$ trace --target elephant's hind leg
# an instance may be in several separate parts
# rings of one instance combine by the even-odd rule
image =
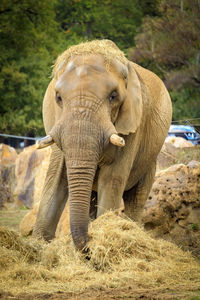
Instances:
[[[93,191],[92,191],[90,203],[90,209],[89,216],[90,214],[90,219],[92,222],[95,218],[96,220],[97,214],[97,192]]]
[[[37,216],[36,223],[33,230],[33,236],[37,237],[42,238],[49,241],[54,237],[57,225],[65,205],[67,200],[68,192],[66,169],[63,152],[54,144],[52,147],[52,152],[43,190],[38,213]]]
[[[146,201],[150,192],[154,179],[156,168],[156,163],[153,163],[150,168],[148,172],[146,174],[133,188],[128,191],[124,192],[123,199],[124,199],[125,209],[125,214],[129,217],[135,221],[140,222],[141,222],[143,210]]]

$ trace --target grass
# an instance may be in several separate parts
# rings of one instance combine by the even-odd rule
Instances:
[[[180,163],[187,164],[191,161],[193,160],[198,161],[200,162],[200,145],[190,148],[183,148],[176,151],[175,158],[175,163]]]
[[[26,209],[18,209],[16,210],[0,210],[0,226],[4,226],[9,229],[14,230],[18,232],[19,232],[19,225],[24,216],[27,214],[28,210]]]

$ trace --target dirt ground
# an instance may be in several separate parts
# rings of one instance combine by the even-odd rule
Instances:
[[[116,300],[129,299],[134,300],[138,299],[165,300],[177,300],[181,299],[194,300],[200,300],[200,291],[184,291],[162,290],[138,290],[134,287],[126,287],[128,288],[112,289],[106,289],[96,290],[95,288],[91,288],[83,292],[78,294],[70,293],[64,293],[60,292],[52,294],[43,293],[39,294],[20,294],[16,296],[9,293],[0,292],[0,299],[5,300],[9,299],[18,300],[24,299],[25,300],[39,300],[48,299],[55,300],[59,299],[64,300],[64,299],[77,300]]]
[[[177,290],[161,289],[139,289],[135,285],[131,285],[129,280],[129,286],[125,286],[120,288],[101,288],[93,286],[80,293],[71,293],[61,292],[51,293],[27,294],[23,293],[16,295],[6,292],[0,290],[0,299],[6,300],[9,299],[19,300],[23,299],[28,300],[36,299],[40,300],[45,299],[56,299],[87,300],[92,300],[101,299],[105,300],[117,299],[115,300],[122,299],[169,299],[174,300],[179,299],[196,300],[200,300],[200,286],[198,290],[192,291],[190,287],[185,288]],[[19,231],[19,225],[20,221],[23,217],[26,212],[22,211],[0,211],[0,225],[14,230]]]

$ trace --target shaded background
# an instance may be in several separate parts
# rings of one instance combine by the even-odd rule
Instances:
[[[33,136],[40,136],[44,134],[42,119],[42,100],[51,75],[51,67],[57,56],[69,46],[87,40],[106,38],[114,41],[126,54],[128,58],[143,66],[152,70],[163,79],[170,92],[173,103],[173,120],[191,119],[194,124],[199,122],[200,110],[200,26],[199,18],[200,12],[200,2],[196,0],[114,0],[1,0],[0,5],[0,43],[1,47],[0,58],[0,133]]]

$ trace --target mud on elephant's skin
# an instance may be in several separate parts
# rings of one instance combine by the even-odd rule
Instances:
[[[39,148],[53,143],[52,148],[52,153],[43,191],[36,223],[33,234],[50,241],[54,236],[56,227],[68,197],[69,201],[70,211],[70,226],[73,240],[76,248],[81,250],[85,247],[88,240],[88,226],[90,213],[98,217],[107,210],[119,209],[122,197],[124,199],[125,213],[134,220],[140,221],[142,210],[151,188],[155,172],[156,159],[166,136],[171,122],[171,103],[169,95],[162,81],[153,73],[128,60],[113,42],[106,40],[89,42],[71,47],[58,58],[54,66],[53,77],[46,91],[43,104],[43,119],[46,132],[49,136],[39,143]],[[94,191],[97,196],[97,205],[90,204]]]

